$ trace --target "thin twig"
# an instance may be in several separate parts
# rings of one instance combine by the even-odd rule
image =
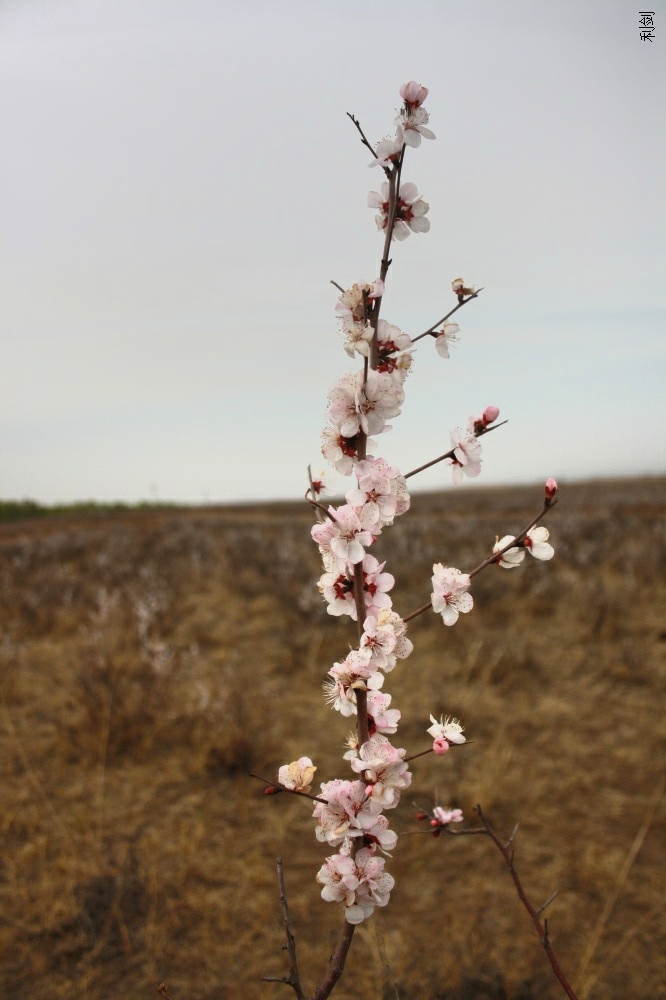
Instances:
[[[282,792],[307,798],[313,801],[328,805],[328,800],[312,795],[306,792],[288,788],[287,787],[273,782],[253,772],[248,772],[250,776],[262,781],[265,785],[276,790],[276,792]]]
[[[290,986],[294,991],[298,1000],[306,1000],[301,984],[297,961],[296,944],[291,925],[286,892],[282,859],[278,857],[276,863],[283,918],[289,961],[289,976],[280,978],[262,977],[265,982],[282,982]]]
[[[436,323],[423,333],[412,339],[412,345],[424,337],[430,335],[434,335],[436,329],[467,303],[478,296],[483,289],[484,288],[480,288],[461,301],[443,317]]]
[[[367,147],[374,157],[376,159],[378,159],[378,155],[367,139],[360,125],[360,123],[352,113],[346,112],[347,115],[356,127],[360,134],[362,143]]]
[[[404,476],[407,479],[426,469],[438,463],[454,456],[455,449],[453,448],[444,454],[412,470]],[[478,438],[485,435],[508,423],[508,419],[483,429],[483,430],[474,435]]]
[[[338,290],[344,294],[345,290],[342,286],[335,281],[331,279],[330,283],[335,286]]]
[[[475,809],[488,835],[499,850],[513,880],[519,899],[529,914],[546,953],[554,974],[567,996],[572,1000],[578,1000],[573,989],[563,974],[549,940],[547,921],[541,922],[538,911],[534,908],[526,894],[514,865],[513,854],[508,845],[502,842],[483,813],[482,808],[478,804]]]

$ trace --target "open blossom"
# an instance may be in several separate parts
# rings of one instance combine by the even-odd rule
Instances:
[[[413,355],[407,352],[412,343],[411,338],[396,326],[380,319],[377,325],[377,351],[378,357],[376,370],[381,373],[388,373],[401,384],[404,383],[413,361]]]
[[[523,547],[519,546],[514,546],[508,548],[497,560],[498,565],[503,568],[516,568],[521,564],[525,557],[525,551]],[[497,540],[493,548],[493,553],[498,553],[512,542],[516,537],[511,535],[507,535]]]
[[[461,744],[466,742],[466,738],[463,734],[463,729],[458,720],[448,716],[440,718],[440,723],[430,714],[430,720],[432,724],[427,730],[428,734],[432,736],[435,743],[439,742],[446,743],[447,750],[449,744]]]
[[[361,648],[366,648],[370,650],[377,667],[388,673],[395,667],[397,658],[405,659],[413,651],[413,645],[406,635],[406,625],[397,613],[389,610],[383,610],[376,616],[368,616],[364,623],[364,633],[361,639]]]
[[[395,139],[384,138],[375,145],[375,150],[376,156],[369,165],[371,167],[379,166],[386,168],[398,162],[403,145],[402,139],[399,136]]]
[[[392,239],[403,240],[409,236],[410,232],[429,232],[430,222],[425,217],[430,207],[420,196],[415,184],[408,182],[400,186],[397,200],[393,228]],[[388,224],[389,204],[389,182],[384,182],[380,193],[371,191],[368,196],[368,206],[379,210],[380,214],[375,217],[379,231],[385,230]]]
[[[540,560],[550,560],[554,555],[554,548],[548,543],[549,533],[548,529],[542,526],[536,526],[528,531],[523,543],[525,548],[529,551],[532,556]]]
[[[397,507],[397,500],[391,490],[391,482],[388,476],[384,474],[386,467],[385,463],[371,459],[360,462],[356,467],[357,487],[348,491],[346,497],[348,504],[356,508],[363,508],[363,516],[369,524],[388,524],[392,523]]]
[[[325,427],[322,433],[322,456],[332,463],[337,472],[343,475],[350,475],[358,458],[358,437],[357,433],[348,438],[341,434],[337,428]]]
[[[317,584],[328,605],[327,612],[332,615],[337,616],[348,614],[357,621],[357,611],[353,591],[353,575],[346,569],[327,568],[327,572],[323,574]],[[396,580],[391,574],[383,572],[385,563],[380,564],[374,556],[366,555],[362,563],[364,601],[367,615],[378,615],[385,609],[390,609],[392,604],[388,591],[392,589]]]
[[[408,768],[408,764],[402,759],[405,755],[406,750],[394,748],[385,736],[376,734],[360,747],[357,757],[351,761],[352,769],[363,775],[368,783],[368,789],[371,799],[385,809],[397,806],[401,790],[409,786],[412,780],[412,775]]]
[[[311,535],[322,553],[332,552],[343,568],[347,563],[353,565],[362,561],[365,555],[365,547],[373,543],[373,535],[370,529],[373,524],[362,508],[355,508],[349,505],[344,505],[337,508],[329,506],[331,517],[312,526]],[[375,528],[375,534],[380,532]]]
[[[378,279],[371,283],[357,283],[342,293],[336,306],[336,312],[342,323],[342,328],[346,338],[344,346],[346,353],[352,358],[355,352],[363,356],[368,357],[374,331],[368,320],[368,303],[382,296],[384,292],[384,282]]]
[[[278,780],[281,785],[290,790],[308,793],[311,789],[313,777],[317,767],[313,765],[311,759],[307,757],[301,757],[296,761],[280,767],[278,773]]]
[[[372,801],[367,794],[365,782],[360,780],[351,781],[340,779],[335,779],[321,784],[321,796],[326,802],[315,802],[313,816],[317,821],[315,832],[317,840],[337,847],[347,837],[355,838],[364,836],[366,832],[372,833],[382,808]]]
[[[454,453],[453,457],[446,460],[452,467],[452,476],[455,484],[459,485],[463,479],[463,473],[471,478],[477,477],[481,470],[481,445],[474,435],[469,432],[458,427],[450,432],[451,443]]]
[[[311,474],[311,489],[314,499],[318,499],[324,497],[333,495],[335,492],[330,486],[327,480],[329,475],[328,471],[320,470]]]
[[[362,848],[354,858],[344,854],[340,854],[327,858],[317,875],[317,881],[324,885],[321,895],[324,900],[342,902],[345,906],[345,919],[352,924],[358,924],[372,915],[375,906],[385,906],[388,902],[395,881],[390,874],[384,871],[384,861],[367,848]]]
[[[394,122],[397,127],[397,138],[411,147],[416,148],[421,145],[421,138],[434,139],[435,135],[430,129],[426,127],[429,121],[429,114],[423,107],[415,107],[403,110]]]
[[[356,700],[354,692],[359,689],[364,690],[381,688],[383,681],[383,676],[372,661],[369,651],[362,649],[351,651],[343,661],[334,663],[328,673],[332,680],[324,684],[324,689],[327,701],[332,702],[332,707],[346,717],[357,714]]]
[[[452,809],[445,809],[437,805],[432,811],[433,820],[440,826],[445,826],[451,823],[457,823],[463,820],[463,810],[458,808]]]
[[[431,596],[433,612],[441,613],[444,624],[451,627],[458,619],[460,613],[468,613],[473,608],[473,598],[467,591],[470,585],[470,577],[455,568],[445,567],[441,564],[433,564],[433,574],[432,578],[433,592]]]
[[[458,343],[459,339],[458,335],[460,327],[455,323],[444,323],[441,331],[437,332],[435,344],[438,354],[442,357],[449,358],[449,347]]]

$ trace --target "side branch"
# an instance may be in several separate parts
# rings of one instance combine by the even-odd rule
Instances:
[[[543,517],[558,503],[557,498],[547,498],[540,513],[530,521],[528,525],[516,536],[507,544],[502,548],[493,553],[479,564],[468,574],[471,579],[488,566],[499,562],[503,554],[511,548],[518,547],[527,535],[527,534],[538,522]],[[403,617],[404,622],[408,622],[429,610],[433,606],[431,601]]]
[[[427,335],[434,335],[436,329],[467,303],[478,296],[483,289],[484,288],[480,288],[461,301],[443,317],[427,330],[423,332],[423,333],[412,339],[412,345]]]
[[[499,851],[508,869],[514,883],[519,899],[529,914],[549,960],[554,974],[567,996],[572,1000],[578,1000],[577,996],[563,974],[549,940],[547,921],[542,924],[539,914],[544,910],[545,906],[538,911],[534,908],[527,896],[514,866],[513,855],[511,848],[512,840],[506,844],[502,842],[483,813],[481,808],[478,804],[475,809],[487,833]]]
[[[282,982],[290,986],[294,991],[298,1000],[306,1000],[301,984],[297,961],[295,938],[292,931],[287,901],[282,859],[278,858],[276,862],[284,926],[287,943],[287,949],[289,960],[289,975],[283,978],[263,977],[263,981]]]
[[[404,476],[407,479],[427,469],[436,464],[449,458],[453,458],[455,449],[453,448],[444,454],[412,470]],[[483,429],[480,433],[475,435],[477,438],[489,433],[508,423],[508,419]]]

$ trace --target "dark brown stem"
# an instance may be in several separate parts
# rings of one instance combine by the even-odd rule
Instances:
[[[355,116],[348,112],[347,115],[356,127],[361,137],[362,142],[372,154],[375,159],[379,159],[376,152],[367,139],[362,129],[358,120]],[[384,168],[386,173],[386,168]]]
[[[335,281],[331,279],[331,284],[335,286],[340,292],[344,294],[345,290],[342,286]]]
[[[529,914],[549,960],[554,974],[567,996],[572,1000],[578,1000],[577,996],[563,974],[549,940],[547,921],[542,924],[537,911],[528,899],[514,865],[513,853],[511,849],[511,840],[508,845],[502,842],[483,813],[481,808],[478,804],[475,809],[486,831],[502,856],[514,883],[519,899]]]
[[[341,930],[337,945],[330,959],[327,970],[321,982],[317,987],[311,1000],[326,1000],[330,995],[343,972],[354,932],[356,926],[345,921]]]
[[[290,986],[294,991],[298,1000],[306,1000],[301,984],[297,961],[296,944],[291,925],[286,893],[282,859],[278,858],[276,862],[283,918],[289,961],[289,976],[280,978],[263,977],[263,981],[282,982]]]
[[[458,305],[449,311],[445,316],[423,333],[412,339],[412,345],[427,335],[433,335],[436,329],[467,303],[478,296],[483,289],[484,288],[480,288],[472,294],[458,303]]]
[[[452,448],[446,453],[416,468],[405,475],[405,480],[427,469],[436,464],[449,458],[453,458],[455,449]],[[483,430],[475,435],[477,438],[485,435],[508,423],[508,419],[483,429]]]

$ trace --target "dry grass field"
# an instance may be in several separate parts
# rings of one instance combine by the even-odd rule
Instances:
[[[0,525],[0,830],[0,996],[9,1000],[150,1000],[163,980],[173,1000],[282,1000],[293,995],[286,986],[259,981],[287,971],[275,875],[275,856],[282,855],[305,983],[312,988],[337,936],[342,912],[321,900],[314,876],[328,850],[315,841],[308,802],[288,795],[267,798],[249,770],[274,778],[279,765],[306,753],[319,766],[318,780],[347,775],[340,757],[348,726],[322,702],[321,683],[328,668],[356,640],[353,622],[328,616],[313,584],[320,572],[306,505],[275,505],[43,517]],[[415,806],[439,801],[462,807],[471,826],[476,802],[506,837],[518,822],[516,864],[536,906],[560,890],[548,911],[551,942],[578,994],[591,1000],[652,1000],[666,996],[664,722],[666,625],[658,612],[664,607],[663,479],[570,485],[548,521],[557,556],[549,565],[529,559],[514,573],[491,567],[472,582],[476,608],[449,630],[431,613],[409,626],[416,652],[392,673],[386,685],[403,715],[397,746],[425,749],[429,713],[459,716],[472,743],[440,759],[430,755],[414,763],[414,782],[390,820],[403,837],[387,867],[397,879],[390,905],[357,930],[338,1000],[552,1000],[562,995],[496,849],[485,837],[423,837]],[[475,489],[416,496],[412,511],[377,543],[397,579],[393,606],[405,615],[428,599],[433,561],[469,569],[488,553],[496,535],[519,531],[540,508],[541,488]]]

